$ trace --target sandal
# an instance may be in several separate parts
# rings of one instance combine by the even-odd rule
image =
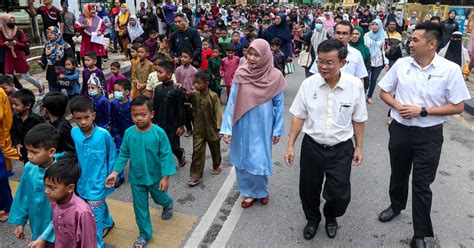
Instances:
[[[139,237],[135,240],[134,244],[134,248],[146,248],[147,246],[147,240],[143,239],[145,238]]]
[[[220,165],[216,167],[212,170],[211,174],[214,175],[219,175],[222,171],[223,170],[221,166]]]
[[[162,214],[162,220],[170,220],[172,218],[173,214],[173,204],[171,204],[171,205],[167,207],[163,207]]]
[[[0,222],[6,222],[8,219],[9,215],[10,214],[4,211],[0,211]]]
[[[248,208],[253,205],[253,204],[256,200],[256,199],[248,197],[249,198],[245,198],[241,203],[241,207],[244,208]],[[251,201],[246,201],[250,199],[251,199]]]
[[[103,233],[102,238],[104,238],[109,234],[110,230],[114,228],[115,224],[115,222],[112,222],[112,225],[110,227],[103,229]]]
[[[195,186],[199,184],[200,184],[200,178],[198,177],[191,177],[188,181],[188,185],[191,186]]]

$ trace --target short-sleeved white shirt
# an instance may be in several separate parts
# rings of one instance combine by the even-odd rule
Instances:
[[[341,77],[336,87],[330,88],[320,74],[316,74],[304,80],[290,108],[290,112],[297,118],[305,119],[304,125],[302,131],[308,135],[318,143],[332,146],[348,140],[354,136],[352,121],[359,122],[367,121],[368,117],[365,99],[364,87],[360,79],[349,74],[342,72]]]
[[[346,64],[341,69],[341,71],[349,74],[354,76],[358,78],[364,78],[368,76],[368,72],[367,72],[363,58],[360,52],[356,49],[350,46],[347,46],[348,52],[348,54],[346,58]],[[313,64],[310,69],[310,72],[314,74],[318,73],[317,60],[317,56]]]
[[[385,75],[378,84],[382,90],[395,95],[395,99],[402,104],[413,105],[429,108],[432,107],[438,107],[449,103],[456,104],[471,98],[462,75],[460,67],[456,64],[436,54],[431,63],[422,69],[417,62],[411,57],[400,58]],[[418,117],[410,119],[403,119],[396,110],[392,109],[391,113],[391,117],[398,122],[406,126],[429,127],[443,123],[448,120],[448,116],[439,116],[429,115],[426,117]]]

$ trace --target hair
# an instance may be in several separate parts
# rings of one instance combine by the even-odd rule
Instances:
[[[253,33],[249,33],[247,36],[248,41],[250,41],[250,39],[254,39],[258,37],[254,34]]]
[[[24,144],[31,146],[35,148],[44,148],[48,150],[52,148],[57,148],[59,143],[60,137],[59,133],[57,129],[51,125],[47,123],[42,123],[35,126],[29,130],[25,136],[24,140]]]
[[[337,28],[337,26],[342,25],[342,26],[346,26],[350,27],[350,31],[351,35],[352,33],[354,29],[354,28],[351,22],[346,20],[343,20],[339,22],[334,25],[334,32]]]
[[[435,39],[437,42],[437,46],[439,46],[441,39],[442,30],[440,25],[433,23],[429,21],[425,21],[425,22],[420,23],[415,26],[415,30],[425,30],[425,32],[423,36],[427,39]]]
[[[81,175],[81,170],[79,166],[78,167],[78,163],[75,153],[68,153],[63,157],[62,157],[57,161],[50,166],[45,172],[43,180],[49,179],[54,183],[59,184],[63,184],[67,186],[71,184],[76,185]]]
[[[271,40],[270,45],[274,45],[280,47],[281,47],[281,39],[277,38],[275,38]]]
[[[120,69],[121,68],[121,64],[117,61],[115,61],[111,63],[110,67],[114,67]]]
[[[144,45],[140,45],[139,47],[138,45],[137,52],[139,48],[140,49],[144,49],[146,52],[150,52],[148,51],[150,50],[148,46]]]
[[[181,55],[186,54],[192,59],[193,57],[193,52],[191,50],[187,49],[184,50],[184,52],[183,50]]]
[[[120,79],[118,79],[115,83],[115,85],[118,85],[122,87],[126,90],[131,90],[131,84],[129,80],[124,78]]]
[[[187,20],[187,16],[186,18],[185,14],[181,13],[176,13],[173,18],[174,19],[178,17],[183,18],[185,20]]]
[[[156,30],[152,29],[149,29],[148,32],[149,35],[157,34]]]
[[[387,24],[395,23],[397,26],[397,24],[396,20],[392,19],[392,20],[387,21]]]
[[[138,43],[143,44],[145,43],[145,41],[142,37],[139,37],[135,38],[135,39],[132,43],[133,45],[137,45]]]
[[[338,19],[343,20],[343,17],[339,15],[338,15],[334,17],[334,20]]]
[[[171,73],[171,74],[174,73],[174,69],[175,70],[173,62],[169,61],[160,61],[158,64],[158,66],[164,68],[166,72]]]
[[[17,91],[12,94],[12,98],[15,98],[19,100],[24,105],[28,105],[31,111],[35,103],[35,97],[34,93],[31,90],[24,88]]]
[[[153,111],[153,103],[149,97],[142,95],[135,97],[132,101],[130,107],[137,106],[141,106],[146,105],[149,111]]]
[[[233,37],[234,34],[238,34],[240,37],[240,33],[238,31],[234,31],[232,34]]]
[[[248,43],[246,44],[241,48],[245,49],[248,49],[250,45]]]
[[[62,117],[65,113],[67,105],[69,100],[67,96],[61,92],[48,92],[44,97],[42,101],[42,107],[46,109],[52,115],[58,117]]]
[[[88,51],[85,55],[85,56],[89,57],[94,60],[97,60],[97,56],[96,52],[92,51]]]
[[[138,47],[135,43],[134,45],[132,45],[130,49],[133,50],[138,51],[139,45]]]
[[[195,80],[199,79],[204,81],[208,83],[209,83],[210,79],[210,75],[204,71],[198,71],[195,75]]]
[[[15,84],[14,83],[13,78],[7,75],[0,75],[0,85],[7,85],[11,86]]]
[[[73,115],[76,112],[86,112],[90,111],[91,112],[95,112],[94,109],[92,99],[86,96],[79,96],[72,99],[70,105],[70,110]]]
[[[234,45],[230,44],[226,47],[226,52],[229,51],[235,52],[235,50],[236,50]]]
[[[75,68],[77,65],[77,60],[75,58],[71,57],[67,57],[65,60],[65,62],[68,61],[70,61],[73,65]]]
[[[317,49],[317,53],[323,52],[330,52],[335,50],[338,51],[338,56],[339,60],[347,59],[346,58],[348,54],[348,51],[343,42],[337,39],[329,39],[322,42],[321,42]]]
[[[221,51],[220,47],[216,46],[215,46],[211,48],[213,49],[211,50],[218,50],[220,53]]]
[[[162,53],[157,53],[153,56],[152,61],[153,62],[159,61],[163,61],[167,60],[166,56]]]
[[[430,21],[438,20],[436,21],[441,22],[441,17],[437,16],[432,16],[430,19]]]

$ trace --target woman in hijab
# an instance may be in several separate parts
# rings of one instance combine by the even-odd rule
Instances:
[[[110,34],[111,30],[113,27],[114,26],[111,20],[111,18],[108,12],[107,12],[105,4],[101,2],[102,3],[97,3],[97,14],[103,21],[106,27],[104,34],[105,37],[110,37]]]
[[[15,72],[21,74],[23,78],[33,85],[38,88],[40,95],[44,94],[44,88],[42,84],[37,80],[29,74],[29,67],[24,49],[27,45],[27,41],[26,36],[23,30],[17,27],[15,19],[12,15],[8,14],[4,14],[1,16],[2,22],[2,27],[0,33],[0,47],[3,48],[4,58],[4,62],[3,73],[13,76]]]
[[[226,25],[225,25],[223,20],[221,19],[219,20],[217,20],[215,28],[219,28],[220,30],[227,29]]]
[[[326,19],[323,17],[318,17],[315,21],[314,25],[314,29],[311,33],[311,31],[306,35],[305,39],[308,49],[310,49],[311,58],[311,62],[308,67],[305,67],[305,76],[308,77],[312,75],[310,71],[310,69],[316,57],[316,52],[318,47],[321,42],[328,39],[328,36],[327,31],[324,27],[326,23]]]
[[[368,47],[364,44],[364,36],[365,34],[362,27],[358,26],[356,26],[353,31],[351,40],[350,40],[349,44],[360,52],[363,58],[367,71],[369,71],[371,66],[371,60],[370,51]],[[364,88],[366,92],[367,92],[369,85],[369,79],[370,78],[366,77],[363,79],[364,83]]]
[[[396,30],[398,33],[402,34],[404,29],[405,21],[402,17],[402,13],[399,11],[397,12],[396,13],[395,20],[397,25]]]
[[[285,54],[286,58],[290,58],[292,54],[291,51],[292,34],[286,19],[286,15],[281,13],[276,15],[271,26],[270,26],[263,32],[262,37],[270,43],[274,38],[279,38],[281,41],[281,45],[280,50]]]
[[[441,22],[440,25],[442,29],[442,35],[441,42],[438,48],[438,51],[445,47],[447,43],[451,40],[451,36],[454,32],[459,30],[459,26],[457,22],[455,20],[457,13],[455,10],[451,10],[448,15],[448,19]]]
[[[335,24],[334,17],[334,16],[333,12],[325,12],[324,15],[325,19],[326,17],[326,22],[324,26],[325,30],[326,30],[330,37],[333,37],[333,28]]]
[[[364,41],[365,45],[369,48],[370,52],[371,60],[371,66],[369,71],[368,69],[370,83],[368,92],[367,97],[367,101],[369,104],[373,104],[372,96],[376,85],[377,80],[382,71],[384,67],[388,67],[389,62],[385,55],[384,47],[386,38],[381,19],[374,19],[371,24],[371,31],[364,35]]]
[[[158,18],[154,12],[153,13],[153,8],[152,6],[148,6],[146,9],[146,17],[144,17],[146,21],[145,25],[144,26],[144,31],[148,33],[149,32],[152,30],[153,30],[158,33],[159,31],[159,27]],[[147,38],[149,37],[144,37]]]
[[[468,50],[463,46],[462,41],[462,33],[457,31],[452,34],[452,38],[451,39],[444,48],[443,48],[439,51],[438,55],[447,59],[459,65],[462,71],[467,66],[469,65],[470,61]],[[463,75],[466,79],[467,76],[464,72]]]
[[[166,33],[166,20],[161,7],[160,6],[156,6],[156,15],[158,19],[158,33],[161,35]]]
[[[221,132],[224,136],[224,141],[230,145],[230,160],[235,169],[240,193],[246,197],[240,205],[244,208],[248,208],[258,199],[263,204],[269,203],[268,178],[272,173],[272,144],[277,144],[284,130],[284,97],[283,90],[288,86],[280,70],[273,67],[273,56],[268,42],[262,39],[256,39],[250,45],[246,62],[237,69],[221,127]]]
[[[106,28],[105,24],[101,18],[96,15],[95,5],[91,3],[84,5],[82,14],[78,20],[77,20],[75,29],[80,31],[82,36],[82,40],[80,52],[80,57],[83,58],[87,52],[92,51],[96,53],[97,57],[97,61],[96,66],[100,69],[102,69],[102,60],[101,58],[106,56],[104,44],[95,43],[91,41],[92,34],[95,33],[99,36],[103,35]]]
[[[46,69],[46,78],[48,82],[50,92],[60,92],[61,88],[57,82],[56,67],[64,67],[64,65],[66,58],[74,58],[75,56],[73,48],[66,42],[64,40],[61,33],[57,27],[51,26],[46,30],[48,40],[45,45],[44,52],[40,62],[43,68]]]
[[[130,14],[127,3],[123,3],[120,8],[120,12],[118,15],[115,25],[115,29],[119,37],[120,41],[120,45],[123,52],[127,57],[128,55],[128,47],[129,39],[127,31],[128,21],[129,23]]]
[[[140,23],[139,19],[134,15],[132,15],[131,17],[130,15],[128,26],[127,28],[130,40],[130,42],[134,43],[133,42],[134,40],[139,37],[144,33],[144,31],[141,26]]]

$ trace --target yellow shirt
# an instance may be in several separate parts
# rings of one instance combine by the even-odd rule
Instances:
[[[0,148],[2,151],[5,158],[10,159],[14,159],[18,160],[19,156],[16,149],[12,147],[12,142],[10,134],[10,130],[13,122],[13,116],[11,107],[9,101],[8,97],[2,88],[0,88]]]

